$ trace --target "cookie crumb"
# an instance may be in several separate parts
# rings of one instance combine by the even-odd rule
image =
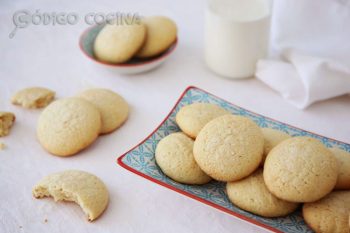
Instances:
[[[44,223],[47,223],[48,221],[48,219],[44,219]]]
[[[15,120],[15,115],[13,113],[9,112],[1,112],[0,110],[0,137],[8,135],[13,124]]]
[[[0,150],[1,150],[5,149],[6,145],[4,143],[0,142]]]

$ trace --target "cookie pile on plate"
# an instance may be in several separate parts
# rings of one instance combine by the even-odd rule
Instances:
[[[120,63],[125,63],[134,57],[139,58],[148,58],[156,56],[167,50],[172,45],[176,39],[177,30],[176,25],[171,19],[163,16],[154,16],[150,17],[147,17],[141,20],[133,18],[126,19],[122,22],[116,21],[111,21],[104,26],[96,37],[94,44],[94,54],[97,59],[104,62],[119,64]]]
[[[163,172],[172,179],[181,183],[199,185],[207,183],[212,179],[227,183],[226,188],[227,194],[232,203],[245,210],[264,217],[279,217],[287,215],[294,211],[303,203],[303,215],[308,225],[317,232],[349,232],[350,196],[350,153],[336,148],[328,149],[318,140],[308,137],[293,137],[279,130],[267,128],[261,128],[253,121],[246,117],[235,115],[216,105],[205,103],[196,103],[182,107],[176,116],[176,121],[182,132],[170,134],[161,140],[156,148],[155,157],[157,163]]]

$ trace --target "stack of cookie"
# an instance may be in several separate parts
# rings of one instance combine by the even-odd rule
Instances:
[[[350,191],[334,191],[338,189],[350,189],[350,154],[340,149],[329,150],[318,140],[307,137],[292,137],[285,133],[275,129],[261,128],[251,120],[241,116],[233,115],[221,107],[206,103],[196,103],[182,107],[176,116],[176,121],[182,132],[171,134],[161,140],[156,149],[155,158],[158,165],[165,174],[176,181],[187,184],[204,184],[213,179],[227,183],[227,194],[232,203],[245,210],[264,217],[279,217],[287,215],[296,210],[301,203],[303,203],[303,215],[309,226],[317,232],[349,232],[350,196]]]
[[[126,19],[125,22],[113,21],[108,22],[96,37],[94,44],[94,54],[98,60],[109,63],[125,63],[134,57],[139,58],[148,58],[156,56],[167,50],[172,45],[176,39],[177,30],[176,25],[171,19],[163,16],[154,16],[138,20],[135,18]]]
[[[49,153],[59,156],[71,156],[86,148],[94,142],[99,135],[112,132],[121,126],[127,119],[129,110],[127,102],[118,94],[110,90],[98,88],[90,89],[78,94],[77,96],[58,100],[46,107],[39,117],[37,129],[37,135],[40,143]]]

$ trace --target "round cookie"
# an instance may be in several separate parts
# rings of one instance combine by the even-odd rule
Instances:
[[[299,204],[282,200],[274,196],[267,188],[264,182],[263,177],[263,169],[259,169],[247,177],[238,181],[230,182],[227,183],[226,188],[228,196],[232,203],[241,208],[249,212],[265,217],[277,217],[284,216],[296,210]]]
[[[268,154],[272,149],[274,147],[280,143],[281,142],[291,137],[291,136],[286,133],[283,132],[275,129],[269,128],[261,128],[262,132],[264,136],[264,150],[263,157],[261,165],[263,165]]]
[[[104,183],[99,178],[92,174],[83,171],[75,170],[67,170],[62,172],[54,173],[43,178],[33,189],[32,193],[35,198],[53,197],[55,201],[71,201],[77,203],[88,217],[88,221],[93,221],[101,215],[108,205],[109,197],[108,191]]]
[[[158,143],[155,154],[155,158],[157,163],[163,172],[172,179],[181,183],[190,184],[203,184],[207,183],[212,179],[204,173],[196,163],[193,156],[193,145],[194,143],[192,139],[182,133],[174,133],[165,137]]]
[[[310,203],[305,203],[303,206],[303,216],[306,223],[317,233],[350,233],[349,223],[350,203],[350,191],[334,191],[322,199],[316,202]]]
[[[242,116],[228,115],[224,115],[214,119],[205,125],[198,135],[195,141],[193,150],[195,159],[198,164],[203,171],[214,179],[221,181],[233,181],[241,179],[252,173],[259,165],[262,158],[264,138],[259,127],[251,120]]]
[[[337,182],[335,186],[335,189],[350,189],[350,153],[344,150],[343,150],[336,148],[332,148],[330,149],[334,156],[337,158],[339,166],[339,172]]]
[[[338,174],[338,166],[336,158],[333,155],[322,143],[315,139],[306,137],[293,137],[282,142],[272,149],[272,150],[267,157],[264,166],[264,180],[269,190],[276,196],[281,199],[293,202],[311,202],[316,201],[323,197],[332,191],[336,183]]]
[[[145,25],[147,29],[147,34],[145,42],[141,48],[137,53],[136,56],[141,58],[152,57],[157,55],[161,53],[170,47],[170,46],[176,39],[177,30],[176,25],[172,20],[167,17],[161,16],[151,16],[153,17],[148,17],[142,20]]]
[[[67,156],[75,154],[90,145],[98,136],[101,129],[101,118],[98,110],[92,103],[80,98],[67,98],[65,99],[57,100],[44,109],[39,118],[37,128],[37,134],[40,144],[49,152],[55,155],[62,156]]]
[[[98,60],[111,63],[122,63],[127,61],[133,57],[143,44],[146,36],[146,27],[141,23],[135,20],[131,20],[130,23],[123,23],[111,22],[111,24],[107,24],[99,33],[96,38],[94,44],[94,54]]]
[[[52,91],[46,88],[40,87],[32,87],[30,88],[26,88],[19,91],[14,95],[11,99],[12,104],[17,105],[19,105],[25,108],[42,108],[47,106],[53,100],[55,96],[55,92]]]
[[[210,121],[217,117],[231,113],[215,104],[205,103],[195,103],[182,107],[176,115],[176,122],[182,131],[192,138],[196,138],[201,129]]]
[[[93,89],[89,89],[78,94],[77,97],[82,98],[92,103],[100,112],[102,121],[102,125],[100,133],[103,134],[109,133],[120,127],[127,119],[129,111],[129,108],[127,103],[121,96],[114,92],[110,90],[99,88],[95,88]]]

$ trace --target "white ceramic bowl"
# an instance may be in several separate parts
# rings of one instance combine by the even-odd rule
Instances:
[[[117,64],[100,61],[95,57],[93,51],[93,47],[95,39],[99,32],[103,27],[105,25],[96,25],[91,27],[84,31],[80,38],[79,45],[82,52],[89,58],[100,65],[102,65],[118,73],[123,74],[136,74],[146,72],[156,68],[162,64],[176,48],[178,39],[177,38],[171,46],[165,51],[159,55],[149,58],[143,58],[145,59],[137,58],[133,58],[125,63]]]

